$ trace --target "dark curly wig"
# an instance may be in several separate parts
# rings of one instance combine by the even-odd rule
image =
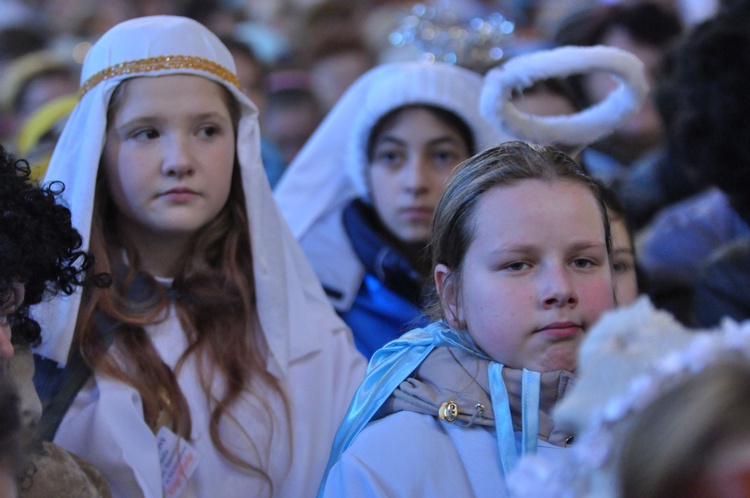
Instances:
[[[30,179],[31,169],[26,161],[17,159],[0,146],[0,306],[13,299],[13,282],[19,282],[25,285],[25,297],[19,309],[9,317],[12,328],[12,342],[17,345],[36,345],[40,338],[40,325],[28,315],[30,306],[39,303],[46,295],[69,294],[86,281],[86,271],[93,263],[93,257],[80,250],[83,240],[71,223],[71,212],[56,200],[65,187],[59,181],[41,187]]]
[[[673,66],[669,77],[660,86],[658,96],[662,106],[669,110],[670,142],[676,157],[695,174],[704,181],[717,186],[727,194],[733,206],[746,221],[750,222],[750,133],[750,1],[737,2],[723,2],[724,8],[719,15],[695,27],[672,54]]]

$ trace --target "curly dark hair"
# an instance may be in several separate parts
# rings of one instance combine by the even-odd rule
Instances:
[[[721,13],[697,26],[675,49],[672,55],[672,69],[669,77],[660,84],[658,96],[663,106],[669,110],[670,145],[678,160],[702,180],[723,190],[739,214],[750,223],[750,135],[750,100],[748,96],[748,75],[750,71],[750,4],[746,2],[727,2]]]
[[[45,295],[72,294],[76,287],[85,283],[87,269],[93,265],[93,257],[80,249],[82,245],[81,235],[72,227],[70,210],[56,201],[65,187],[59,182],[53,182],[46,186],[40,186],[30,179],[31,168],[25,160],[15,158],[0,145],[0,305],[14,299],[13,283],[22,283],[25,287],[25,297],[20,307],[9,318],[12,329],[12,343],[18,345],[37,345],[41,334],[40,325],[28,315],[30,306],[41,302]],[[105,284],[103,276],[96,276],[97,281]]]

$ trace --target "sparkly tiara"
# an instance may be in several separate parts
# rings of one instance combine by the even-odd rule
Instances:
[[[477,16],[465,19],[457,12],[449,7],[449,2],[436,0],[437,1],[416,3],[409,9],[401,12],[399,25],[388,35],[388,41],[394,48],[406,48],[417,51],[421,59],[432,62],[437,61],[469,68],[481,72],[495,65],[506,56],[506,50],[515,40],[515,23],[502,13],[495,11],[483,17]]]
[[[191,69],[210,73],[230,83],[240,89],[238,77],[229,69],[213,61],[201,57],[177,55],[144,58],[125,62],[108,67],[96,73],[87,79],[81,86],[79,93],[81,97],[98,84],[105,80],[131,74],[135,75],[149,72],[182,69]]]
[[[508,481],[512,496],[561,498],[570,496],[583,497],[598,497],[617,496],[617,468],[619,453],[629,421],[677,383],[697,374],[712,365],[737,356],[750,360],[750,321],[739,324],[726,318],[718,329],[705,331],[686,330],[664,312],[655,310],[647,298],[641,298],[632,308],[619,310],[605,316],[601,322],[590,331],[590,338],[600,343],[596,346],[607,350],[606,344],[627,341],[627,332],[632,331],[639,336],[638,350],[656,345],[654,359],[630,368],[634,370],[625,389],[621,390],[616,386],[591,391],[578,398],[596,399],[595,409],[577,407],[579,412],[586,412],[582,430],[578,432],[574,443],[560,460],[552,462],[535,456],[523,458]],[[585,376],[607,379],[609,358],[608,351],[598,351],[599,367],[584,372],[569,396],[574,397],[585,381]],[[561,405],[573,401],[566,396]],[[626,366],[630,361],[619,363]]]

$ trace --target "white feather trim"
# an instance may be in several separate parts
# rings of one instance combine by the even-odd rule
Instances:
[[[643,63],[638,58],[626,51],[612,47],[602,46],[584,47],[566,46],[518,56],[486,73],[480,100],[480,110],[485,119],[504,132],[523,140],[544,144],[554,144],[584,147],[613,132],[626,117],[637,110],[643,102],[648,92]],[[528,88],[538,81],[550,78],[590,73],[597,71],[605,71],[612,74],[620,84],[601,102],[572,115],[540,116],[520,112],[510,101],[513,91]]]

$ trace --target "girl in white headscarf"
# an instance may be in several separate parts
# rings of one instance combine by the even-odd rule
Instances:
[[[47,403],[45,424],[57,443],[95,464],[107,478],[115,496],[309,496],[319,483],[335,430],[363,372],[364,362],[353,346],[349,331],[334,313],[273,200],[261,162],[256,108],[239,90],[231,54],[208,29],[187,18],[160,16],[125,21],[110,30],[92,47],[83,66],[81,96],[55,149],[45,181],[62,180],[75,226],[98,261],[90,271],[111,273],[114,285],[105,290],[92,289],[42,305],[38,318],[46,335],[36,354],[63,367],[59,390],[52,374],[38,384]]]
[[[479,101],[483,81],[480,75],[466,69],[441,63],[406,62],[381,65],[360,77],[337,103],[292,163],[274,192],[282,210],[334,306],[353,331],[357,348],[368,357],[381,346],[417,325],[428,323],[421,315],[422,291],[430,270],[424,250],[430,235],[432,216],[449,174],[459,162],[504,139],[480,114]]]

